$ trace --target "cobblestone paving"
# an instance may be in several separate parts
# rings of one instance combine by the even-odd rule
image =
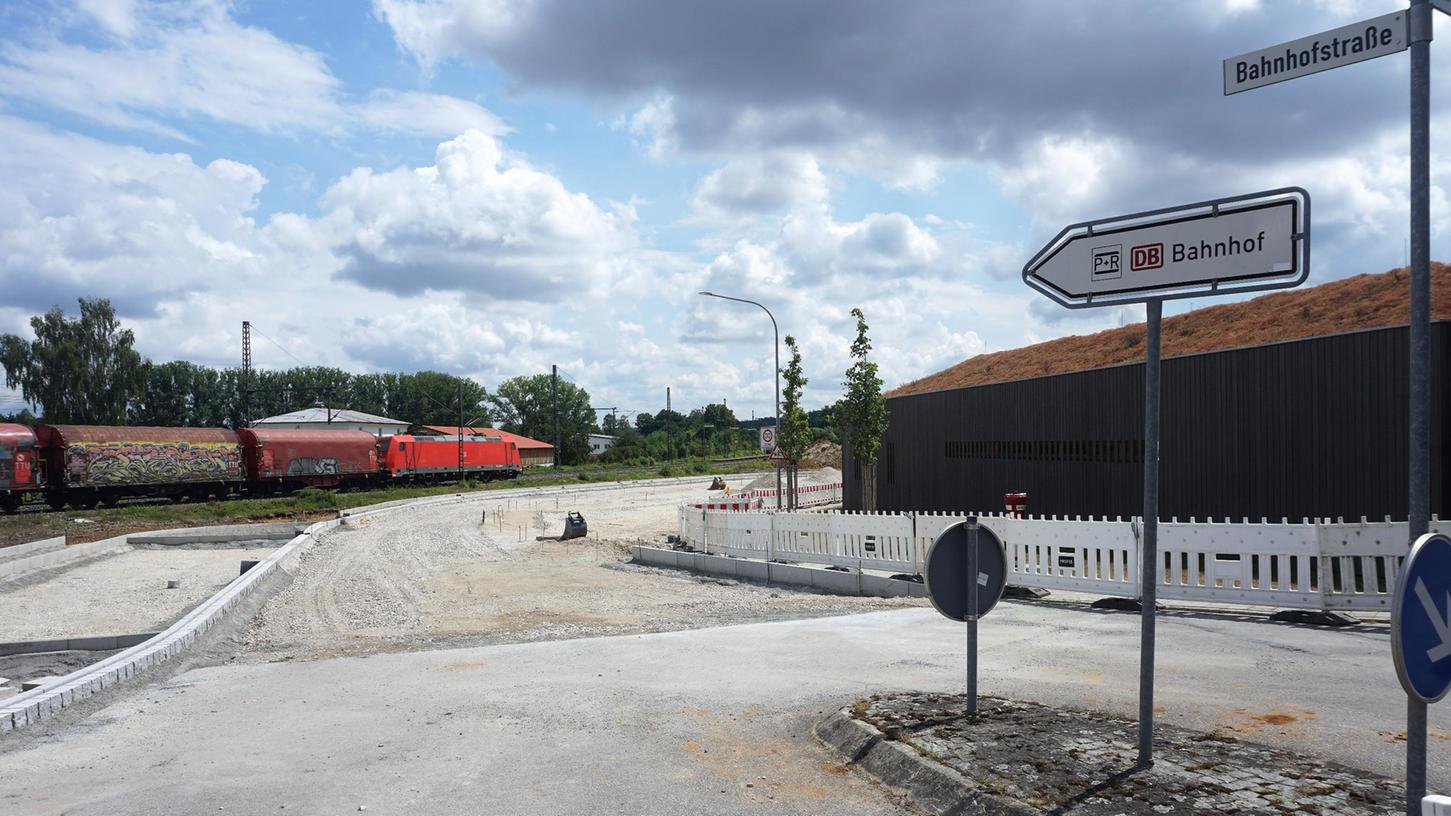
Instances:
[[[857,717],[956,770],[989,791],[1035,807],[1050,815],[1111,816],[1118,814],[1312,814],[1351,816],[1400,813],[1404,789],[1392,780],[1280,750],[1163,725],[1156,726],[1155,764],[1147,773],[1130,773],[1135,761],[1135,723],[1099,714],[1056,709],[1034,704],[982,698],[977,719],[966,719],[962,695],[901,694],[869,697],[854,708]]]

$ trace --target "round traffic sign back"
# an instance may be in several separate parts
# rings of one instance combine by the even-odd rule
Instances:
[[[1401,682],[1407,693],[1427,703],[1437,702],[1451,690],[1451,539],[1443,534],[1425,534],[1416,541],[1402,566],[1392,604],[1392,642],[1394,662]]]
[[[969,604],[968,564],[967,557],[969,542],[973,540],[972,522],[961,522],[945,528],[936,538],[927,553],[925,582],[927,594],[936,609],[945,616],[956,621],[966,621]],[[990,529],[976,524],[976,578],[978,586],[975,617],[982,617],[996,605],[1006,585],[1007,565],[1002,543]]]

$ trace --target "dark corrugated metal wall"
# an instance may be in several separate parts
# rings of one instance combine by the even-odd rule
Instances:
[[[1407,392],[1406,329],[1398,327],[1168,359],[1163,364],[1162,514],[1164,518],[1405,517],[1406,507]],[[1130,365],[890,399],[890,424],[879,460],[878,508],[884,510],[1000,510],[1005,491],[1029,492],[1031,512],[1063,515],[1130,516],[1142,511],[1142,365]],[[1439,322],[1431,327],[1437,379],[1432,418],[1433,513],[1447,512],[1445,363],[1451,339],[1451,324]],[[860,508],[861,486],[850,460],[845,472],[848,508]]]

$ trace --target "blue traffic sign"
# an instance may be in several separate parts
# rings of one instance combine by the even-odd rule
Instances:
[[[1417,540],[1402,566],[1392,607],[1392,640],[1394,660],[1400,680],[1407,693],[1427,703],[1437,702],[1451,690],[1451,539],[1442,534],[1426,534]]]

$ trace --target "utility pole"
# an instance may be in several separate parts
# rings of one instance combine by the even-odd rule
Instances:
[[[669,412],[671,411],[671,388],[667,386],[666,403],[666,411]]]
[[[459,377],[458,386],[459,424],[457,429],[458,451],[458,461],[459,477],[462,482],[465,470],[464,431],[464,400],[463,379]]]
[[[552,365],[551,389],[552,395],[554,426],[554,466],[558,467],[561,462],[561,440],[558,395],[558,372],[557,365]]]

